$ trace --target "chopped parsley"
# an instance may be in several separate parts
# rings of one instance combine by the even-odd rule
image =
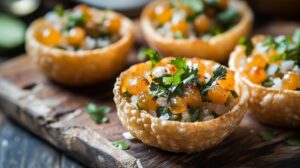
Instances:
[[[229,26],[233,24],[239,20],[239,16],[237,11],[234,9],[230,8],[226,10],[221,12],[217,15],[217,20],[224,25]]]
[[[186,84],[198,84],[199,82],[198,75],[197,77],[198,69],[196,68],[191,68],[187,66],[185,61],[184,58],[178,57],[170,62],[177,67],[177,72],[173,75],[166,74],[159,77],[154,78],[150,85],[150,94],[154,97],[158,97],[160,96],[165,97],[169,99],[172,97],[178,96],[182,96],[183,94],[183,85]]]
[[[200,119],[200,108],[198,107],[191,107],[189,110],[190,117],[190,121],[193,122],[199,121]]]
[[[251,40],[250,40],[246,38],[242,37],[241,39],[240,37],[239,44],[246,46],[244,47],[246,47],[246,51],[245,52],[247,56],[251,55],[252,52],[254,48],[254,46]]]
[[[100,107],[93,103],[89,103],[85,108],[85,112],[98,124],[101,123],[105,123],[109,121],[109,120],[105,115],[109,113],[111,110],[112,109],[108,106],[100,106]]]
[[[148,49],[144,51],[144,54],[150,59],[152,67],[154,67],[161,59],[161,58],[158,52],[150,49]]]
[[[226,68],[223,66],[219,66],[218,68],[213,71],[213,75],[210,79],[203,87],[201,91],[202,94],[205,95],[206,95],[206,94],[211,88],[215,83],[216,81],[225,79],[227,72]]]
[[[59,16],[61,17],[64,16],[64,9],[62,5],[56,5],[54,8],[55,13]]]
[[[123,150],[128,150],[129,148],[129,144],[125,143],[127,142],[121,141],[115,141],[111,144],[113,144],[113,146],[117,147]]]
[[[286,143],[291,146],[300,146],[300,139],[294,138],[290,138],[286,140]]]
[[[264,131],[260,133],[260,136],[263,141],[269,141],[275,138],[275,133],[272,131]]]

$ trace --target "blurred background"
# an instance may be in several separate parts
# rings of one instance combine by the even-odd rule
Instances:
[[[23,54],[25,52],[24,47],[24,37],[27,26],[34,20],[51,10],[58,4],[62,5],[66,8],[70,8],[80,3],[85,3],[92,6],[100,8],[107,8],[119,11],[132,18],[136,18],[138,17],[143,6],[152,0],[50,0],[1,0],[0,3],[0,60],[5,60],[17,55]],[[300,9],[300,0],[247,0],[255,13],[255,28],[271,20],[292,20],[296,21],[300,19],[300,15],[297,14]]]

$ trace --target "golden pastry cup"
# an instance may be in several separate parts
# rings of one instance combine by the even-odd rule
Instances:
[[[155,117],[143,110],[139,110],[131,104],[126,101],[122,94],[121,88],[122,82],[126,77],[136,71],[140,71],[145,67],[150,67],[150,61],[146,63],[142,63],[134,65],[124,72],[118,77],[114,87],[114,99],[117,109],[118,116],[123,126],[135,137],[147,145],[159,148],[163,150],[174,152],[184,152],[188,153],[201,151],[219,144],[222,140],[232,133],[234,129],[238,126],[246,111],[248,94],[244,91],[242,92],[243,94],[239,99],[238,103],[227,113],[215,119],[207,121],[197,122],[185,122],[162,120],[159,118]],[[208,61],[202,60],[207,67],[212,67],[219,64],[212,61]]]
[[[249,93],[250,97],[248,103],[249,110],[253,115],[256,118],[261,122],[267,124],[276,126],[291,127],[300,127],[300,92],[298,91],[289,90],[281,89],[267,88],[257,84],[252,83],[247,77],[240,73],[239,73],[238,77],[239,85],[245,87]],[[241,69],[241,65],[244,65],[246,60],[246,56],[244,53],[245,49],[244,46],[237,46],[235,50],[231,54],[229,62],[229,67],[237,72]]]
[[[168,2],[159,0],[151,3],[143,10],[141,18],[141,25],[144,36],[149,45],[154,49],[159,51],[163,55],[167,56],[171,55],[174,56],[197,57],[207,59],[211,59],[216,61],[223,62],[227,60],[230,53],[238,42],[239,38],[243,37],[248,35],[251,30],[252,26],[253,16],[252,12],[246,3],[241,1],[230,1],[230,8],[236,9],[239,13],[241,17],[239,22],[235,26],[219,35],[211,37],[207,41],[200,38],[194,39],[176,39],[162,36],[153,26],[151,17],[151,13],[157,5]]]
[[[38,19],[31,24],[26,33],[26,50],[28,55],[31,56],[34,62],[41,71],[47,76],[55,81],[64,85],[76,87],[80,86],[93,84],[107,80],[113,77],[119,73],[125,65],[124,63],[127,55],[131,50],[134,39],[134,25],[129,19],[119,14],[122,22],[120,29],[121,38],[114,43],[106,47],[92,50],[70,51],[54,48],[43,44],[36,39],[35,33],[41,28],[51,24],[43,18]],[[92,8],[90,10],[99,14],[103,11]],[[110,11],[105,11],[108,15],[117,14],[117,13]]]

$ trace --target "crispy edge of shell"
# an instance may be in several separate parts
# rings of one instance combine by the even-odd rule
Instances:
[[[240,65],[243,65],[246,57],[244,53],[244,46],[237,46],[235,50],[231,54],[229,62],[229,67],[234,70],[238,73],[238,84],[242,85],[248,90],[250,97],[248,102],[248,106],[250,111],[256,119],[257,118],[260,122],[267,124],[277,126],[290,127],[300,127],[300,92],[296,91],[280,89],[276,89],[268,88],[255,84],[250,81],[239,72],[240,68]]]
[[[171,55],[177,56],[182,55],[188,57],[197,57],[207,59],[212,59],[219,62],[227,60],[230,53],[234,47],[237,43],[240,37],[247,36],[252,28],[253,16],[252,12],[248,6],[245,2],[235,0],[230,2],[230,6],[238,10],[241,16],[241,18],[239,22],[229,30],[221,34],[211,38],[207,41],[200,39],[177,40],[172,38],[168,38],[164,37],[157,32],[154,28],[150,16],[152,10],[159,4],[164,2],[158,0],[148,5],[143,11],[141,17],[141,23],[142,31],[146,40],[151,47],[157,50],[166,56]]]
[[[246,111],[247,105],[248,94],[244,91],[238,103],[227,113],[213,120],[201,122],[189,122],[170,121],[162,120],[149,114],[145,111],[139,110],[125,100],[121,92],[121,83],[126,74],[136,69],[144,64],[138,64],[133,66],[121,74],[117,80],[114,87],[114,99],[117,109],[118,116],[123,126],[135,137],[140,140],[145,144],[168,151],[175,152],[184,152],[188,153],[201,151],[214,146],[221,142],[225,138],[232,133],[234,129],[238,126]],[[209,63],[213,61],[205,61]]]
[[[124,62],[132,47],[134,39],[134,25],[129,19],[119,14],[122,18],[121,39],[105,48],[81,51],[69,51],[52,48],[41,43],[35,38],[35,32],[41,27],[48,23],[42,18],[38,19],[31,24],[26,33],[26,49],[27,53],[40,70],[50,78],[64,85],[75,87],[93,84],[107,80],[115,76],[124,66]],[[97,12],[102,12],[102,11],[95,9],[91,9]],[[109,14],[118,14],[114,12],[109,11]]]

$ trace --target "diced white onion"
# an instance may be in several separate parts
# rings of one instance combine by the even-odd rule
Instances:
[[[278,66],[275,64],[270,64],[267,70],[267,74],[270,75],[274,75],[278,69]]]
[[[163,97],[158,97],[156,101],[156,102],[159,106],[163,107],[167,106],[167,98]]]
[[[167,114],[160,116],[160,119],[163,120],[168,120],[169,119],[169,115]]]
[[[294,66],[295,62],[291,60],[286,60],[288,61],[282,61],[281,64],[281,71],[283,72],[287,72],[288,70],[292,70],[293,66]]]
[[[166,71],[165,67],[159,66],[155,68],[152,73],[153,73],[154,76],[159,77],[165,74],[165,69]]]
[[[85,38],[86,48],[90,50],[96,48],[96,40],[88,36]]]
[[[214,119],[214,116],[212,115],[207,115],[209,116],[205,116],[203,119],[203,121],[206,121]]]
[[[275,78],[273,79],[274,85],[271,87],[274,88],[278,89],[282,88],[282,80],[279,78]]]
[[[293,71],[298,73],[299,75],[300,73],[300,69],[298,65],[296,65],[295,67],[294,65]]]
[[[126,132],[122,133],[122,135],[125,139],[132,140],[136,138],[129,132]]]

